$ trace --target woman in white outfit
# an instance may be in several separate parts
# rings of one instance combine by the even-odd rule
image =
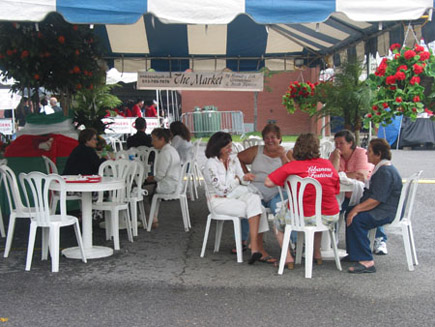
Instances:
[[[146,181],[149,183],[157,182],[156,192],[159,193],[170,194],[176,192],[179,182],[181,171],[181,165],[180,158],[177,151],[169,144],[170,136],[171,135],[169,130],[161,128],[155,128],[151,134],[153,147],[160,151],[157,157],[155,165],[155,176],[148,176]],[[155,217],[153,221],[153,228],[158,227],[157,218]]]
[[[182,165],[189,160],[189,155],[192,147],[192,143],[190,142],[191,134],[189,130],[181,121],[175,121],[170,124],[170,130],[172,134],[171,144],[177,151],[180,157]]]
[[[237,156],[230,156],[232,147],[232,140],[230,134],[222,132],[216,132],[210,139],[206,148],[205,154],[208,159],[205,164],[204,171],[204,178],[210,193],[211,197],[210,203],[214,210],[218,214],[236,215],[242,218],[248,218],[250,230],[251,244],[251,251],[252,255],[248,263],[251,264],[263,257],[269,256],[263,247],[263,233],[269,230],[268,224],[264,209],[261,204],[261,199],[259,195],[252,192],[249,188],[240,186],[245,186],[255,179],[254,175],[250,173],[244,174]]]

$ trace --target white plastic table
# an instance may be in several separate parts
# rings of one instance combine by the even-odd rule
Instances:
[[[321,249],[322,258],[325,260],[333,260],[335,259],[333,250],[331,244],[331,238],[330,240],[329,232],[325,231],[327,232],[323,232],[322,236]],[[353,191],[353,185],[340,184],[340,193],[349,192]],[[338,254],[340,258],[341,258],[347,255],[347,254],[346,250],[342,249],[338,249]]]
[[[117,179],[110,177],[102,177],[101,182],[85,183],[66,183],[66,192],[81,192],[82,194],[81,200],[82,204],[82,238],[87,259],[93,259],[107,257],[113,255],[113,249],[108,247],[93,245],[92,238],[92,192],[109,191],[120,189],[125,187],[125,182],[121,179]],[[62,254],[68,258],[77,259],[81,259],[80,249],[76,246],[71,248],[67,248],[62,251]],[[59,184],[53,183],[50,188],[56,191],[60,190]]]

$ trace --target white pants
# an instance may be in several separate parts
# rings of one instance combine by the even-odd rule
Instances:
[[[258,233],[263,233],[269,230],[269,226],[266,213],[264,208],[261,204],[261,200],[258,194],[251,193],[246,193],[236,199],[223,198],[213,197],[211,200],[211,205],[215,213],[224,215],[237,216],[241,218],[250,218],[260,214],[259,230]]]

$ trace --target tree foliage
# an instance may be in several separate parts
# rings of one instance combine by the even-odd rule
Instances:
[[[39,23],[21,22],[0,22],[0,68],[3,72],[4,78],[12,78],[16,80],[12,88],[16,91],[21,91],[27,88],[37,97],[40,86],[50,92],[58,95],[68,100],[63,104],[68,106],[72,97],[78,90],[91,89],[101,82],[104,72],[101,68],[101,52],[92,30],[86,25],[73,25],[65,22],[59,14],[49,14],[45,20]]]

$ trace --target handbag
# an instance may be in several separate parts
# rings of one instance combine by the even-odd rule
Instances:
[[[232,199],[237,199],[247,193],[252,193],[248,187],[248,186],[243,185],[239,185],[229,193],[226,197]]]

